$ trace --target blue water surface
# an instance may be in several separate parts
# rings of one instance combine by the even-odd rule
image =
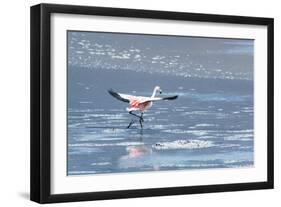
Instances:
[[[137,172],[167,170],[177,170],[248,167],[254,166],[253,151],[254,142],[253,129],[253,80],[245,80],[215,79],[176,76],[167,74],[153,74],[144,72],[111,70],[106,70],[98,68],[88,68],[69,66],[68,71],[68,175],[76,175],[110,173]],[[158,84],[163,90],[162,96],[179,95],[178,99],[171,101],[164,101],[155,103],[150,110],[144,114],[144,126],[142,130],[137,121],[130,129],[126,128],[130,121],[135,118],[126,111],[127,104],[117,100],[108,94],[107,90],[111,88],[119,92],[135,95],[151,96],[153,89]]]

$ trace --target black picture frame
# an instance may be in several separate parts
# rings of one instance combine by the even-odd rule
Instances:
[[[274,20],[270,18],[251,17],[188,13],[161,11],[143,10],[112,8],[81,6],[46,4],[40,4],[31,7],[31,34],[30,38],[31,46],[31,142],[30,162],[31,160],[30,189],[30,200],[40,203],[46,203],[63,202],[96,200],[156,196],[218,192],[263,189],[272,189],[274,186],[274,150],[273,144],[274,120],[274,87],[273,55],[274,49]],[[50,46],[50,38],[51,26],[50,17],[52,13],[59,13],[124,17],[126,17],[187,21],[202,22],[210,22],[255,25],[262,25],[267,26],[267,47],[267,73],[268,77],[267,88],[268,95],[267,100],[268,105],[267,112],[267,125],[268,129],[267,134],[267,182],[255,182],[231,184],[226,184],[195,186],[159,188],[98,192],[92,192],[68,194],[51,194],[51,179],[50,175],[51,165],[50,153],[51,149],[50,137],[51,123],[51,103],[51,93]]]

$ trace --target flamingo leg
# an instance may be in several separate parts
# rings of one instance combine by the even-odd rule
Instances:
[[[143,114],[142,112],[139,120],[139,122],[142,129],[143,127],[142,121],[143,122],[144,121],[143,118]]]
[[[127,127],[127,128],[131,128],[130,127],[134,122],[134,120],[131,120],[131,121]]]
[[[140,116],[130,111],[129,114],[130,114],[139,118],[139,122],[142,129],[143,127],[142,121],[143,122],[144,122],[143,118],[143,114],[142,112]],[[127,128],[128,128],[132,125],[134,121],[132,120],[128,126]]]
[[[130,114],[137,117],[138,118],[142,120],[142,123],[144,121],[142,117],[143,113],[142,112],[141,116],[138,115],[130,111],[129,114]]]

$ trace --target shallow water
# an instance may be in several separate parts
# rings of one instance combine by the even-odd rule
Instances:
[[[252,167],[254,165],[253,158],[253,82],[249,80],[220,80],[187,78],[165,75],[157,75],[124,71],[115,71],[93,70],[71,67],[69,71],[68,80],[68,175],[73,175],[148,171],[194,169],[221,168]],[[107,89],[112,88],[118,92],[140,95],[150,96],[156,83],[162,87],[164,93],[160,96],[179,95],[178,100],[158,102],[153,105],[151,109],[144,114],[144,129],[140,128],[137,119],[130,129],[126,128],[133,117],[125,110],[128,105],[113,98],[107,93]]]

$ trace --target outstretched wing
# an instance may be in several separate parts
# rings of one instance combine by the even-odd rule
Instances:
[[[148,98],[145,100],[139,103],[145,103],[146,102],[153,101],[168,100],[173,100],[178,98],[178,95],[174,95],[176,96],[164,97],[160,97]]]
[[[111,95],[115,98],[121,101],[128,103],[130,102],[129,97],[124,94],[121,94],[116,92],[111,89],[108,90],[108,91],[110,95]]]

